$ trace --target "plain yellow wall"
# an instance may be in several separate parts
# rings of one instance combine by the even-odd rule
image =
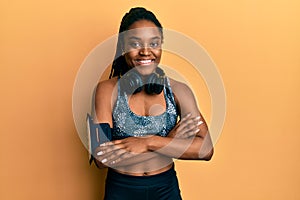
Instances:
[[[300,55],[300,3],[296,0],[283,0],[205,1],[195,0],[179,1],[169,0],[157,1],[153,0],[67,1],[52,0],[40,1],[35,0],[15,1],[1,0],[0,5],[0,92],[1,96],[0,111],[0,200],[29,199],[60,200],[73,199],[100,199],[103,186],[104,172],[88,165],[87,153],[76,132],[72,116],[72,91],[77,71],[86,56],[96,45],[117,32],[121,18],[132,6],[144,6],[154,12],[166,28],[177,30],[193,38],[205,48],[218,66],[223,79],[227,95],[227,115],[223,132],[215,147],[215,154],[211,162],[176,161],[176,167],[184,200],[214,199],[245,200],[250,199],[295,200],[300,198],[299,188],[300,184],[300,134],[298,126],[300,119]],[[210,116],[209,102],[204,100],[203,112],[206,116]],[[202,94],[197,94],[200,103]]]

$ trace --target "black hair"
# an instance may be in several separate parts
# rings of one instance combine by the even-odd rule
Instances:
[[[123,16],[120,26],[116,52],[114,60],[112,64],[112,67],[109,78],[111,78],[117,76],[119,77],[123,75],[130,69],[126,62],[124,55],[122,55],[122,49],[123,35],[125,34],[120,34],[123,32],[128,30],[131,25],[137,21],[142,20],[147,20],[152,22],[158,27],[161,34],[163,36],[162,28],[163,28],[161,24],[156,17],[152,12],[142,7],[138,7],[134,8],[131,8],[130,11]]]

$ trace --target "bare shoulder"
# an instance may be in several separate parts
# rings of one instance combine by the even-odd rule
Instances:
[[[114,78],[102,81],[97,84],[96,90],[96,94],[97,96],[100,95],[104,95],[111,96],[113,91],[115,90],[118,80],[117,77]]]
[[[172,89],[174,94],[179,95],[193,95],[192,92],[192,91],[188,85],[184,83],[171,78],[169,78],[170,82],[170,85]]]
[[[101,105],[101,107],[107,107],[105,106],[111,107],[108,105],[113,105],[116,100],[117,96],[118,86],[117,88],[118,78],[116,77],[111,79],[110,79],[99,82],[96,88],[95,99],[96,107],[98,107],[98,105]]]
[[[114,103],[116,98],[117,90],[117,84],[118,80],[117,78],[113,78],[111,79],[99,82],[96,88],[95,101],[95,107],[97,119],[98,124],[99,123],[109,123],[112,128],[112,106]]]
[[[186,84],[179,81],[173,79],[169,79],[170,81],[170,85],[172,89],[175,100],[176,103],[180,111],[180,115],[183,116],[184,116],[189,113],[190,113],[194,116],[198,116],[199,114],[199,110],[196,101],[195,97],[190,87]]]

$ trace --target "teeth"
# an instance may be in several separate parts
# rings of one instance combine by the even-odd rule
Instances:
[[[138,62],[142,64],[148,64],[152,62],[152,60],[139,60]]]

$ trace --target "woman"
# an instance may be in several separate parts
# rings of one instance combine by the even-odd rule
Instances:
[[[143,8],[133,8],[123,18],[120,26],[116,57],[113,63],[110,79],[99,83],[96,91],[95,102],[97,124],[110,126],[113,140],[102,144],[95,150],[96,162],[99,168],[109,167],[106,182],[105,199],[110,200],[115,199],[119,200],[150,199],[156,200],[165,199],[175,200],[181,197],[173,161],[172,158],[202,160],[210,160],[213,154],[213,148],[206,123],[198,109],[192,92],[188,86],[170,78],[166,77],[162,69],[158,67],[161,58],[163,38],[162,26],[153,13]]]

